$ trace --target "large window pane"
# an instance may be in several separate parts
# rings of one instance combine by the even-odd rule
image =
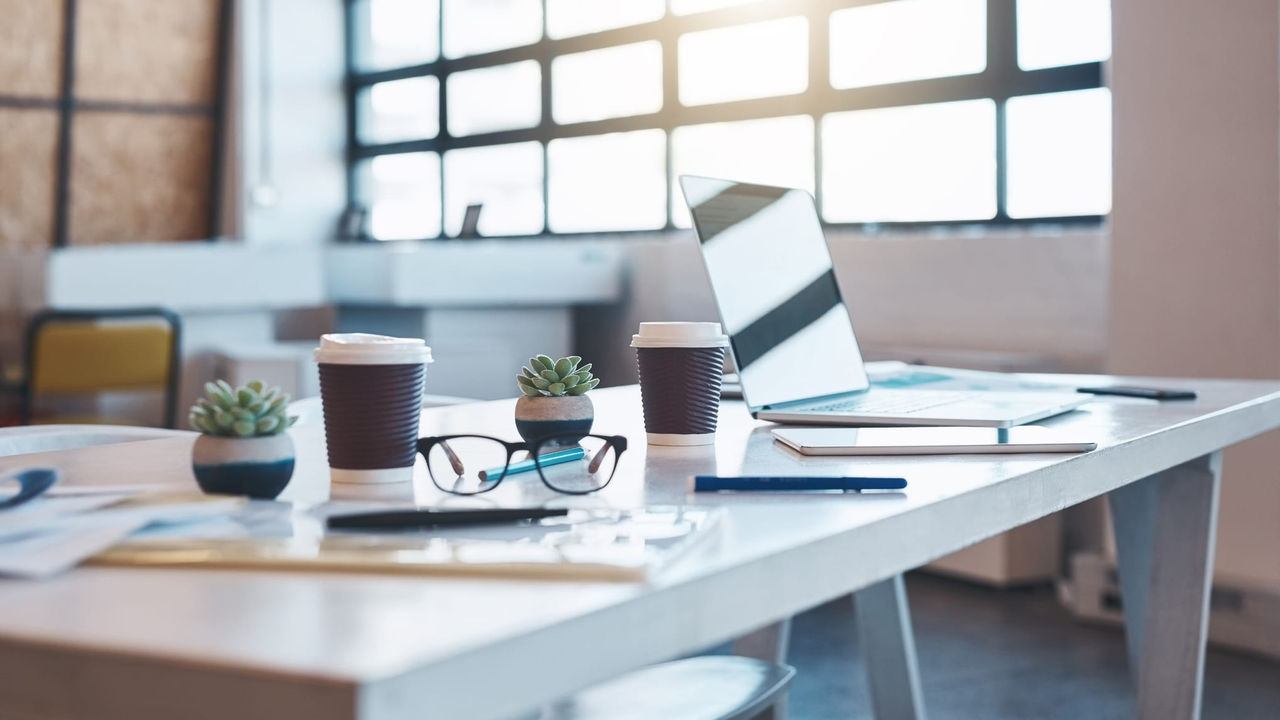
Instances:
[[[538,41],[542,35],[542,0],[445,0],[443,26],[444,53],[449,59],[513,47],[528,45]]]
[[[447,77],[448,127],[450,135],[461,136],[538,126],[541,119],[541,72],[539,63],[533,59],[514,63],[454,73]]]
[[[439,0],[360,0],[354,4],[352,19],[355,25],[358,53],[357,64],[362,70],[375,70],[433,62],[439,55]]]
[[[654,229],[664,227],[666,219],[665,133],[657,129],[588,137],[555,139],[548,145],[549,226],[553,232],[576,232]]]
[[[808,22],[802,16],[689,33],[681,36],[678,42],[679,99],[682,104],[689,106],[745,99],[802,93],[808,87]]]
[[[822,190],[824,218],[833,222],[857,222],[975,220],[994,218],[996,209],[995,104],[989,99],[839,113],[824,116],[822,126]]]
[[[362,143],[383,143],[435,137],[439,132],[438,93],[438,80],[434,77],[420,77],[380,83],[360,91],[360,114],[358,124]]]
[[[687,206],[679,189],[677,179],[680,174],[701,175],[769,185],[804,188],[812,192],[814,188],[814,139],[812,118],[807,115],[778,118],[698,125],[679,128],[672,133],[672,221],[678,227],[689,227],[690,221]]]
[[[561,38],[585,34],[657,20],[665,14],[665,0],[547,0],[547,35],[552,38]]]
[[[1010,98],[1006,106],[1007,178],[1007,211],[1011,217],[1041,217],[1107,214],[1111,207],[1111,97],[1108,88]]]
[[[552,61],[552,116],[557,123],[571,123],[658,112],[663,104],[662,49],[658,40],[560,56]]]
[[[1111,23],[1110,0],[1017,0],[1018,65],[1026,70],[1069,65],[1106,60],[1111,55]]]
[[[436,153],[409,153],[374,157],[359,168],[364,201],[370,209],[369,230],[373,238],[380,240],[415,239],[438,237],[441,229],[440,204],[440,159]]]
[[[761,0],[671,0],[672,14],[681,15],[689,14],[738,5],[750,4]]]
[[[543,230],[543,153],[541,144],[534,142],[453,150],[444,155],[446,231],[451,235],[457,235],[460,230],[466,207],[479,202],[484,204],[477,231],[484,236],[537,234]]]
[[[830,16],[830,78],[833,88],[847,88],[978,73],[986,68],[986,0],[897,0],[835,11]]]

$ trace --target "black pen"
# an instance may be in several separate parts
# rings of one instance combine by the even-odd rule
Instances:
[[[499,524],[564,516],[569,512],[567,508],[492,508],[464,510],[440,510],[424,509],[381,511],[329,516],[326,522],[329,529],[390,530],[402,530],[494,524]]]

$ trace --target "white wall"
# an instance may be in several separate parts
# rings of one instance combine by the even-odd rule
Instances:
[[[1275,0],[1237,0],[1228,4],[1195,0],[1124,0],[1113,3],[1114,201],[1109,344],[1110,367],[1113,372],[1163,375],[1280,378],[1280,18]],[[1217,566],[1221,574],[1247,576],[1280,584],[1280,436],[1272,434],[1225,454]]]

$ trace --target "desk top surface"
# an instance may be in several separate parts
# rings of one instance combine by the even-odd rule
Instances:
[[[1099,398],[1075,412],[1038,423],[1087,435],[1099,443],[1098,451],[1077,455],[803,457],[771,440],[769,423],[754,421],[740,402],[724,402],[714,448],[646,448],[636,387],[595,391],[596,432],[628,435],[632,442],[607,490],[572,502],[589,505],[712,504],[729,508],[722,538],[643,584],[182,569],[83,568],[44,582],[0,581],[0,648],[40,648],[107,659],[123,656],[235,675],[269,676],[282,682],[331,683],[359,690],[361,717],[411,717],[409,700],[429,686],[434,707],[476,717],[501,716],[639,665],[698,649],[940,557],[947,553],[1185,461],[1280,426],[1280,382],[1127,379],[1127,383],[1196,389],[1199,400],[1161,403],[1125,398]],[[68,484],[148,483],[193,488],[189,438],[177,438],[0,459],[0,469],[41,464],[61,466]],[[881,474],[908,478],[905,492],[861,495],[695,495],[689,492],[691,474]],[[421,435],[476,432],[515,439],[511,400],[425,410]],[[303,426],[292,431],[298,451],[298,470],[283,499],[317,502],[329,493],[322,429]],[[522,678],[482,713],[454,682],[468,668],[504,678]],[[420,459],[412,485],[344,491],[334,496],[439,502]],[[490,495],[503,504],[536,504],[557,498],[531,474],[507,479]],[[1081,375],[1062,379],[1075,384],[1100,384],[1118,379]],[[609,653],[590,652],[605,636],[614,644]],[[538,670],[551,656],[554,669]]]

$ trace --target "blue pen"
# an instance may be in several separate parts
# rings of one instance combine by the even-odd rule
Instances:
[[[905,488],[907,484],[906,478],[876,477],[814,477],[802,476],[780,477],[723,477],[699,475],[694,478],[696,492],[738,491],[829,491],[896,490]]]
[[[539,455],[536,464],[533,458],[513,463],[505,468],[507,476],[533,470],[540,464],[545,467],[551,465],[565,463],[585,457],[585,449],[581,447],[575,447]],[[496,467],[481,471],[478,477],[483,481],[493,477],[501,477],[505,467]]]

